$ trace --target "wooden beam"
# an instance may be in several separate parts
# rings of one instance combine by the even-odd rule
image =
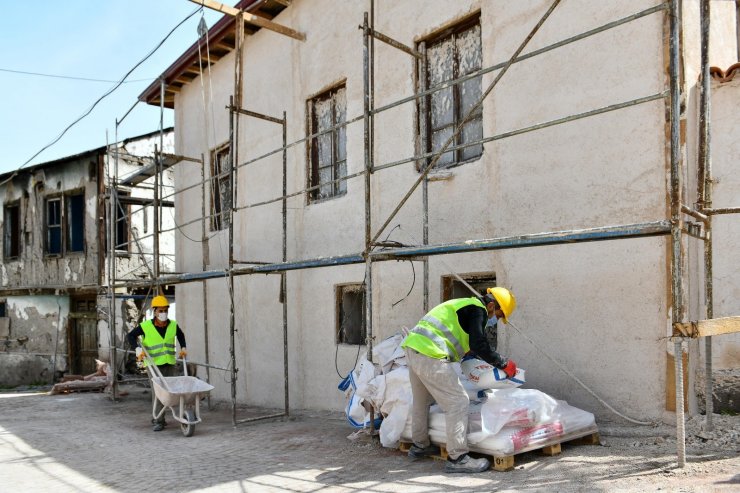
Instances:
[[[194,3],[235,17],[242,12],[245,23],[255,26],[260,27],[288,36],[301,41],[305,41],[305,35],[288,27],[281,25],[248,12],[243,12],[237,9],[212,0],[188,0]]]
[[[273,0],[277,3],[286,7],[290,6],[291,3],[290,0]]]
[[[673,335],[677,337],[688,337],[695,338],[740,332],[740,317],[727,317],[720,318],[673,324]]]

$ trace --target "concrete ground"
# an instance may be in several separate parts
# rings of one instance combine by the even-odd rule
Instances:
[[[516,456],[515,470],[464,476],[443,474],[443,462],[430,459],[412,461],[399,451],[383,448],[363,432],[350,439],[354,431],[340,414],[297,412],[289,419],[280,418],[232,427],[230,407],[222,406],[202,412],[203,422],[197,426],[194,437],[185,438],[170,416],[167,429],[154,434],[149,423],[150,393],[141,387],[130,386],[121,388],[129,393],[116,403],[103,393],[51,395],[4,391],[0,395],[0,491],[20,492],[216,491],[221,492],[393,492],[490,491],[635,492],[652,491],[707,492],[740,491],[740,417],[714,416],[719,429],[712,433],[699,431],[703,418],[693,418],[687,429],[687,466],[681,470],[676,467],[675,427],[631,427],[600,423],[602,446],[563,445],[561,455],[550,457],[533,452]],[[255,415],[255,409],[240,410],[237,419]]]

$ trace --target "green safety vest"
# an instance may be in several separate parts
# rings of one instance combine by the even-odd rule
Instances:
[[[169,320],[164,339],[159,333],[155,327],[152,320],[148,320],[141,323],[144,334],[144,336],[141,342],[156,366],[168,364],[171,365],[176,365],[175,348],[175,341],[177,330],[177,324],[175,320]]]
[[[469,341],[469,335],[461,328],[457,315],[457,310],[466,306],[473,305],[486,309],[485,305],[476,297],[452,299],[437,306],[427,313],[409,333],[401,344],[402,348],[410,348],[422,354],[435,359],[446,359],[450,361],[460,361],[465,354],[470,350]]]

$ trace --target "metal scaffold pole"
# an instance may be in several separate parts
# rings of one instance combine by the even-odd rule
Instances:
[[[684,314],[682,224],[681,206],[682,200],[682,174],[680,128],[681,109],[680,104],[681,96],[679,80],[680,60],[679,44],[680,28],[680,0],[672,0],[670,12],[669,53],[670,99],[670,180],[671,240],[672,322],[683,322]],[[682,338],[674,336],[675,392],[678,467],[685,467],[685,428],[683,379],[683,359]]]

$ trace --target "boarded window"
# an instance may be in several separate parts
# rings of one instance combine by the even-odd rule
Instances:
[[[336,339],[338,344],[362,345],[365,343],[366,335],[365,312],[366,314],[365,292],[365,288],[363,284],[353,284],[336,286],[337,321],[336,328],[337,337]]]
[[[229,228],[230,210],[232,206],[232,189],[231,176],[230,153],[230,146],[226,145],[211,152],[211,158],[211,230],[222,230]]]
[[[18,203],[13,204],[8,204],[4,205],[4,220],[3,229],[4,257],[6,260],[15,259],[20,256],[21,241],[20,240],[20,207]]]
[[[442,281],[442,301],[446,301],[450,299],[471,297],[474,296],[468,288],[461,282],[453,276],[443,276]],[[473,274],[462,275],[461,277],[467,283],[475,289],[477,293],[484,294],[487,288],[496,286],[496,277],[494,273],[477,273]]]
[[[478,71],[482,68],[482,55],[480,17],[476,16],[437,35],[427,41],[427,62],[426,83],[429,89],[440,88],[446,83]],[[432,92],[427,97],[427,114],[419,117],[426,119],[426,152],[435,152],[442,148],[478,101],[482,94],[480,75]],[[483,138],[482,106],[476,109],[448,147],[465,146],[444,153],[436,163],[436,168],[445,168],[476,159],[481,156],[483,149],[482,143],[475,143]]]
[[[48,255],[61,255],[62,251],[62,199],[58,198],[51,198],[46,200],[46,239],[45,250]]]
[[[0,318],[5,317],[6,317],[6,301],[0,301]]]
[[[84,200],[84,193],[79,193],[65,196],[66,206],[66,252],[84,252],[84,219],[85,215]]]
[[[326,92],[308,101],[308,111],[309,131],[311,135],[318,134],[309,140],[310,174],[310,187],[318,187],[310,192],[309,197],[310,201],[318,201],[346,194],[347,188],[347,182],[343,179],[347,174],[346,143],[346,87],[342,85]]]

